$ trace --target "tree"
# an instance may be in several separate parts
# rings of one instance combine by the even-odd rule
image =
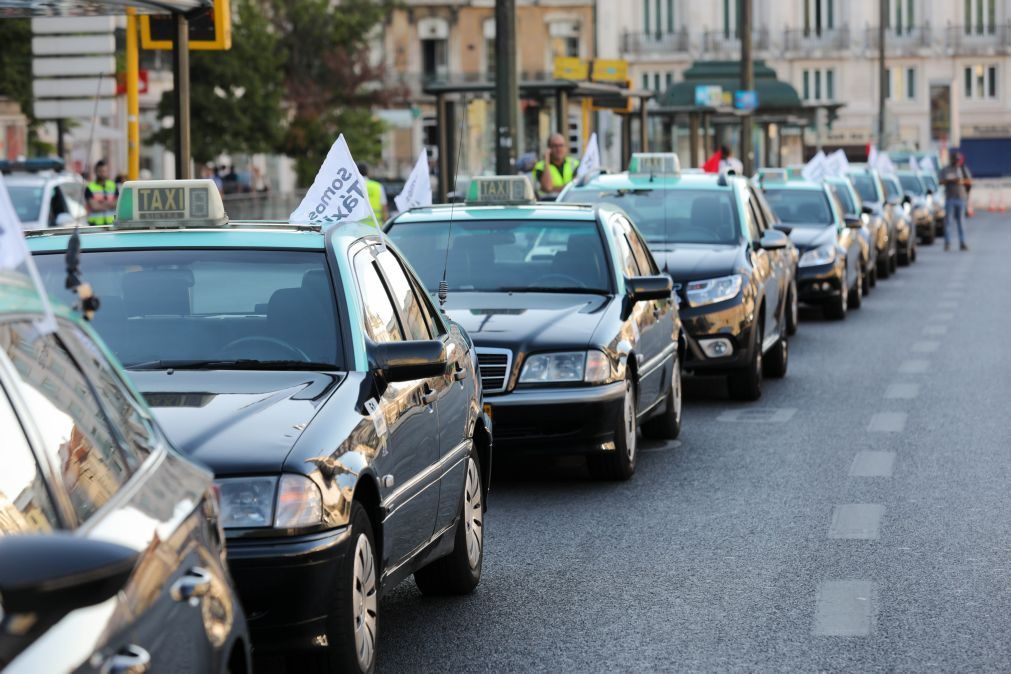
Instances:
[[[223,152],[259,153],[279,151],[284,134],[284,65],[286,58],[282,40],[264,13],[265,0],[239,0],[230,51],[191,51],[191,143],[193,160],[204,164]],[[159,104],[159,118],[163,119],[174,116],[175,91],[167,91]],[[148,141],[173,147],[175,128],[159,129]]]
[[[19,103],[22,111],[29,119],[29,153],[33,155],[52,153],[55,149],[51,145],[40,142],[37,135],[38,122],[33,115],[32,66],[32,54],[31,47],[32,33],[30,19],[24,18],[0,19],[0,95],[11,99]]]

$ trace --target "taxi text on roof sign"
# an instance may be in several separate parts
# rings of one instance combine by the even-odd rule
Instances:
[[[681,169],[678,155],[674,153],[634,153],[631,158],[628,173],[640,175],[675,176],[680,175]]]
[[[227,217],[219,191],[212,180],[129,181],[123,184],[118,205],[116,229],[156,228],[217,227],[227,223]]]
[[[494,177],[477,177],[472,180],[468,192],[467,203],[476,204],[523,204],[535,202],[535,196],[532,184],[527,176],[496,176]]]

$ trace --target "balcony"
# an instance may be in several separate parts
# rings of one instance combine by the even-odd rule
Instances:
[[[735,59],[740,57],[741,43],[739,36],[721,31],[707,31],[702,33],[702,59]],[[767,52],[772,48],[769,29],[763,27],[754,31],[752,35],[752,48],[754,52]]]
[[[1007,53],[1011,46],[1011,22],[993,25],[949,26],[944,30],[944,43],[946,51],[949,55],[968,56],[983,56]]]
[[[786,53],[797,52],[808,54],[818,52],[830,52],[848,50],[851,46],[851,36],[849,27],[842,27],[837,29],[825,30],[818,32],[800,29],[787,29],[784,33],[783,48]]]
[[[689,35],[686,28],[682,28],[680,31],[672,33],[643,33],[627,32],[621,35],[621,49],[622,53],[635,56],[665,56],[675,54],[688,54],[690,47]]]
[[[885,39],[887,52],[891,54],[914,54],[924,50],[936,47],[939,41],[935,39],[936,33],[929,24],[919,26],[908,27],[901,30],[887,29]],[[867,27],[865,31],[864,46],[865,51],[876,52],[879,48],[879,27]]]

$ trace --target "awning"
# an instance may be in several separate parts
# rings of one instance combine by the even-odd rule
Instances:
[[[37,16],[120,16],[125,14],[126,8],[131,7],[142,13],[153,14],[186,13],[203,8],[213,6],[213,0],[0,0],[0,18],[11,18]]]

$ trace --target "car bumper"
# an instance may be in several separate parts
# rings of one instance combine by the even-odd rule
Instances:
[[[755,322],[755,310],[753,301],[745,301],[743,296],[732,301],[701,307],[689,307],[683,303],[680,314],[688,346],[684,364],[685,371],[695,375],[718,374],[748,366],[751,358],[752,333]],[[705,347],[716,340],[724,340],[731,348],[730,355],[718,356],[707,354]]]
[[[346,554],[351,538],[349,529],[345,527],[326,532],[287,539],[230,539],[227,545],[229,567],[246,612],[251,636],[258,650],[300,650],[324,647],[326,643],[326,620],[333,606],[339,560]]]
[[[802,303],[816,304],[828,301],[834,298],[838,298],[843,288],[843,269],[839,263],[828,264],[810,267],[799,267],[797,275],[798,299]]]
[[[613,449],[614,433],[621,411],[625,389],[624,381],[611,384],[589,387],[549,389],[520,389],[501,396],[485,396],[484,403],[490,408],[495,431],[494,439],[496,450],[547,452],[561,454],[593,453]]]

